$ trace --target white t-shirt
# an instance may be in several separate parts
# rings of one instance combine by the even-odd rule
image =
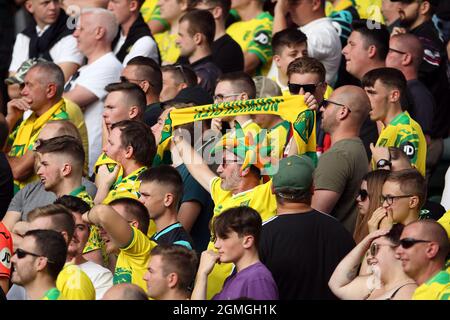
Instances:
[[[85,272],[90,279],[95,289],[96,293],[96,300],[101,300],[104,294],[109,288],[113,286],[113,276],[111,271],[91,261],[88,261],[84,263],[79,265],[80,269]]]
[[[313,21],[299,28],[307,37],[308,51],[308,55],[320,61],[324,66],[326,70],[326,80],[329,85],[333,86],[337,79],[337,75],[341,58],[341,52],[342,48],[339,36],[330,19],[325,17]],[[267,77],[271,79],[278,79],[278,70],[274,61],[273,61]]]
[[[66,62],[72,62],[81,66],[83,61],[84,55],[77,49],[77,41],[71,34],[62,38],[56,43],[53,46],[49,51],[49,53],[52,58],[54,63],[58,64]],[[9,69],[10,72],[16,72],[22,63],[28,59],[29,59],[29,48],[30,38],[22,33],[19,33],[16,38],[13,50],[12,59]],[[51,26],[49,25],[42,29],[36,26],[38,36],[41,36],[45,30]]]
[[[87,106],[84,112],[84,118],[88,133],[89,147],[89,175],[92,175],[95,162],[96,162],[102,151],[102,123],[103,103],[107,93],[104,88],[109,84],[115,82],[119,82],[122,69],[122,65],[111,51],[91,63],[80,68],[78,77],[75,80],[69,79],[72,91],[78,85],[83,87],[93,93],[99,99]]]
[[[128,61],[137,56],[142,56],[147,57],[152,59],[158,63],[158,50],[156,42],[149,36],[144,36],[136,41],[129,52],[125,57],[123,61],[123,66],[125,67],[127,65]],[[125,43],[126,37],[121,33],[119,40],[113,50],[114,54],[117,54],[124,43]]]
[[[313,21],[299,28],[307,36],[308,50],[308,55],[320,61],[324,66],[326,70],[326,80],[332,87],[337,79],[337,75],[342,54],[341,53],[342,48],[340,39],[337,31],[333,25],[330,18],[325,17]]]

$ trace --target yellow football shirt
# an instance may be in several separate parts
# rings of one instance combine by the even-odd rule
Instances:
[[[291,124],[287,121],[283,121],[276,125],[272,128],[268,130],[268,137],[269,143],[272,147],[271,156],[275,158],[279,159],[283,158],[283,154],[291,136]]]
[[[425,177],[426,163],[426,158],[427,146],[425,138],[421,128],[419,124],[411,118],[408,112],[404,111],[398,115],[384,128],[382,130],[377,141],[376,146],[387,147],[393,146],[402,149],[410,159],[412,165]]]
[[[140,174],[148,168],[144,166],[139,168],[131,173],[127,176],[123,178],[123,172],[122,167],[115,182],[112,186],[108,194],[104,200],[103,199],[103,204],[108,204],[112,201],[116,199],[128,197],[127,198],[139,199],[140,195],[139,193],[139,189],[141,181],[138,178]]]
[[[162,65],[175,64],[178,59],[180,55],[180,48],[176,45],[176,40],[178,36],[176,33],[170,35],[170,31],[171,30],[156,34],[155,33],[154,38],[160,50],[161,58]]]
[[[273,17],[267,12],[262,12],[256,18],[246,21],[239,21],[232,24],[227,28],[226,33],[228,34],[240,45],[243,52],[253,53],[257,56],[261,63],[257,69],[255,75],[266,75],[270,68],[270,63],[272,59],[272,45],[271,47],[272,29]]]
[[[430,279],[417,288],[412,296],[412,300],[450,300],[450,273],[446,270],[442,270]]]
[[[361,19],[369,19],[379,23],[384,23],[384,19],[381,10],[382,0],[355,0],[355,6]]]
[[[145,0],[145,1],[142,5],[140,11],[142,15],[145,22],[147,23],[151,20],[156,20],[158,21],[164,26],[165,30],[169,28],[169,24],[166,20],[161,17],[160,11],[160,7],[158,4],[158,0]]]
[[[95,300],[96,296],[95,289],[89,277],[77,266],[73,264],[68,263],[64,267],[59,274],[57,278],[56,284],[57,288],[61,293],[64,298],[68,300]]]
[[[265,221],[276,215],[276,199],[271,189],[272,184],[271,180],[266,183],[257,186],[250,190],[233,195],[230,191],[222,190],[221,183],[222,180],[219,176],[211,180],[211,195],[215,205],[212,220],[219,215],[225,210],[239,206],[248,206],[259,212],[263,221]],[[233,267],[233,263],[222,263],[220,264],[216,264],[208,277],[207,294],[207,299],[210,299],[222,289],[225,279],[231,274]],[[210,241],[208,245],[208,249],[216,250],[213,242]]]
[[[147,293],[147,286],[146,282],[143,278],[148,266],[148,264],[150,257],[150,252],[157,244],[153,241],[149,239],[146,235],[136,228],[132,226],[133,232],[133,236],[131,242],[128,246],[121,248],[117,259],[113,281],[114,284],[125,283],[132,283],[139,286]]]
[[[438,220],[438,224],[439,223],[443,226],[446,231],[449,238],[450,240],[450,210],[449,210]]]

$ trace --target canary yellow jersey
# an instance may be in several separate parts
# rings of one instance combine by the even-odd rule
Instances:
[[[316,115],[315,111],[310,110],[305,104],[302,110],[298,110],[299,114],[292,126],[293,128],[293,138],[296,144],[297,148],[297,155],[305,155],[312,159],[316,166],[318,160],[316,150]]]
[[[139,193],[139,189],[141,181],[138,178],[141,173],[147,169],[147,167],[143,166],[134,171],[127,176],[123,178],[123,172],[122,167],[116,180],[112,186],[108,194],[104,200],[103,199],[103,204],[108,204],[112,201],[116,199],[123,198],[128,198],[139,199],[140,195]]]
[[[439,223],[443,226],[446,231],[449,238],[450,240],[450,210],[449,210],[438,220],[438,224]]]
[[[384,19],[381,10],[382,0],[355,0],[355,6],[361,19],[366,19],[374,21],[375,23],[379,23],[384,24]]]
[[[178,36],[176,33],[170,35],[170,30],[153,35],[160,51],[162,65],[175,64],[178,59],[180,55],[180,48],[176,45],[176,40]]]
[[[161,16],[160,12],[160,8],[158,4],[158,0],[145,0],[145,1],[142,5],[140,11],[145,22],[147,23],[152,20],[154,20],[158,21],[163,25],[165,30],[169,28],[170,26],[168,22],[164,19]]]
[[[143,278],[148,266],[148,264],[150,257],[150,252],[157,244],[153,241],[149,239],[146,235],[136,228],[132,226],[133,234],[130,244],[123,248],[120,248],[120,252],[118,256],[113,279],[113,284],[126,283],[132,283],[139,286],[147,293],[147,287],[146,282]]]
[[[53,289],[48,290],[41,299],[42,300],[68,300],[64,298],[61,293],[57,288],[51,288]]]
[[[404,111],[398,115],[384,128],[382,130],[377,141],[376,146],[387,147],[397,147],[403,150],[410,160],[412,165],[425,177],[426,163],[426,158],[427,146],[425,137],[419,124],[411,118],[408,112]]]
[[[450,273],[446,270],[442,270],[430,279],[424,283],[416,289],[413,295],[412,300],[450,300]]]
[[[222,180],[219,176],[211,180],[211,195],[215,205],[212,219],[213,219],[229,208],[240,206],[248,206],[256,210],[260,214],[263,221],[265,221],[275,216],[277,206],[275,196],[272,192],[271,188],[272,184],[271,180],[252,189],[234,195],[229,191],[222,189],[221,185]],[[216,264],[208,277],[207,294],[207,299],[210,299],[222,289],[225,279],[231,274],[233,267],[233,263],[222,263],[220,264]],[[211,240],[208,245],[208,249],[215,250],[214,244]]]
[[[291,126],[289,122],[284,120],[268,130],[268,139],[269,143],[272,147],[271,156],[275,158],[279,159],[283,158],[285,149],[292,135]]]
[[[67,263],[64,267],[59,274],[57,278],[56,284],[57,288],[61,293],[64,298],[68,300],[96,300],[96,294],[95,289],[89,277],[77,266],[73,264]]]
[[[241,47],[242,51],[255,54],[261,62],[256,71],[255,75],[267,75],[270,68],[270,64],[272,59],[272,48],[271,44],[273,17],[267,12],[262,12],[256,18],[246,21],[239,21],[232,24],[228,27],[226,31]]]

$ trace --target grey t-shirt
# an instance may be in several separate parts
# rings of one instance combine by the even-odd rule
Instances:
[[[43,184],[39,181],[35,182],[27,185],[16,194],[13,198],[8,208],[8,211],[15,211],[21,213],[21,221],[26,221],[29,212],[38,207],[44,206],[52,203],[56,200],[56,196],[53,192],[49,192],[45,191]],[[94,198],[97,190],[95,184],[88,180],[82,177],[82,185],[84,185],[89,195]]]
[[[318,166],[314,174],[314,185],[316,190],[329,190],[339,193],[340,197],[334,208],[330,214],[336,217],[352,235],[354,230],[357,214],[356,200],[363,176],[368,172],[368,159],[362,142],[360,138],[353,138],[351,139],[345,139],[337,142],[319,158]]]

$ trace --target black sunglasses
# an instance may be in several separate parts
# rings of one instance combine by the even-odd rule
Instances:
[[[330,100],[324,99],[322,102],[321,106],[326,109],[330,104],[332,104],[342,107],[346,107],[350,113],[351,111],[351,110],[347,105],[335,102]]]
[[[288,82],[288,88],[290,93],[294,95],[298,95],[302,87],[305,93],[308,92],[312,94],[315,92],[317,86],[321,84],[322,83],[314,84],[300,84],[292,83]]]
[[[361,189],[360,189],[358,194],[359,194],[360,199],[361,197],[361,201],[365,201],[368,197],[369,196],[367,190]]]
[[[29,255],[36,257],[44,257],[46,256],[40,255],[26,251],[22,249],[19,248],[13,253],[18,256],[16,257],[19,259],[21,259]],[[46,257],[48,261],[50,263],[55,263],[49,259]]]
[[[399,240],[400,245],[405,249],[411,248],[413,246],[417,243],[428,243],[432,241],[427,240],[423,240],[411,238],[404,238]]]

